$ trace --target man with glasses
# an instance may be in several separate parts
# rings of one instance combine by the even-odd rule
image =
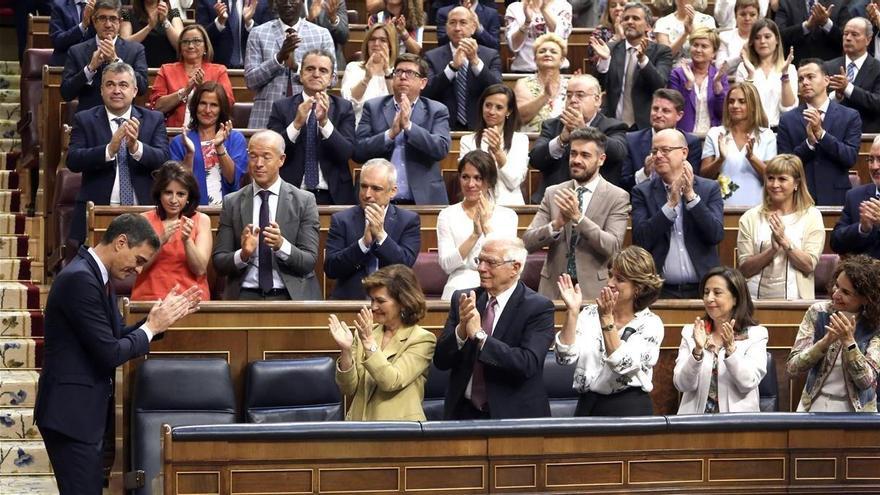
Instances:
[[[519,279],[528,253],[519,238],[500,238],[490,234],[475,261],[480,275],[480,287],[453,293],[447,321],[434,353],[434,363],[437,368],[451,371],[444,404],[444,419],[452,420],[550,417],[549,401],[543,382],[543,364],[554,335],[553,302],[529,288]]]
[[[650,252],[665,281],[660,298],[685,299],[699,298],[699,281],[708,270],[720,264],[718,245],[723,239],[723,203],[718,182],[697,176],[686,160],[688,149],[684,135],[676,129],[665,129],[655,134],[651,151],[654,158],[655,177],[636,186],[631,190],[632,210],[632,244],[640,246]]]
[[[585,299],[595,299],[608,280],[608,263],[612,256],[621,250],[629,218],[630,204],[628,192],[604,180],[598,172],[604,165],[607,138],[596,128],[579,128],[570,134],[569,174],[572,180],[548,187],[537,213],[523,237],[526,248],[531,252],[548,247],[548,255],[541,273],[539,292],[550,299],[560,299],[557,281],[561,273],[568,273],[579,286]]]
[[[337,280],[329,299],[349,299],[362,300],[368,298],[361,284],[363,279],[380,268],[394,264],[414,265],[420,249],[420,219],[417,213],[393,205],[389,202],[397,194],[397,174],[393,164],[383,158],[368,160],[361,169],[359,180],[359,196],[360,204],[332,215],[326,245],[324,264],[325,277]]]
[[[118,36],[121,19],[119,0],[95,0],[91,23],[98,35],[70,48],[64,66],[60,90],[62,98],[66,101],[78,100],[78,112],[103,104],[101,93],[101,74],[107,64],[120,61],[126,63],[134,69],[137,85],[136,89],[138,95],[144,94],[148,86],[147,67],[144,48],[141,44],[127,41]]]
[[[354,161],[361,163],[373,158],[385,158],[393,164],[397,172],[397,193],[391,201],[396,204],[448,205],[448,197],[439,162],[446,157],[450,146],[449,112],[443,104],[420,96],[427,83],[428,68],[425,61],[416,55],[405,53],[398,56],[394,64],[391,95],[371,99],[364,103],[362,115],[356,131],[357,141],[353,156]]]
[[[844,206],[842,214],[834,228],[831,237],[831,247],[833,251],[841,255],[856,254],[865,254],[880,259],[880,215],[880,135],[874,138],[867,160],[869,172],[872,182],[852,189],[846,193]]]
[[[532,194],[532,203],[540,204],[547,187],[569,180],[569,163],[570,135],[576,129],[583,127],[593,127],[604,133],[607,139],[605,150],[606,158],[599,172],[607,181],[615,185],[620,184],[622,165],[627,155],[625,134],[628,128],[623,122],[606,116],[601,113],[602,89],[597,79],[590,75],[577,75],[569,80],[566,93],[566,108],[559,117],[545,120],[542,124],[541,133],[530,153],[530,165],[542,172],[541,186]]]
[[[49,66],[63,66],[69,48],[95,35],[94,29],[92,25],[92,14],[94,10],[95,0],[52,0],[51,5],[51,11],[49,25],[49,35],[52,43],[53,53],[50,59]]]

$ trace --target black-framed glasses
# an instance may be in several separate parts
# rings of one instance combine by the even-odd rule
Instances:
[[[516,260],[493,260],[476,257],[472,259],[477,267],[484,263],[491,268],[496,268],[507,263],[512,263]]]
[[[867,156],[866,160],[868,164],[879,163],[880,163],[880,156],[874,156],[871,155]]]
[[[110,23],[115,24],[119,22],[121,17],[115,16],[100,15],[95,17],[95,21],[99,23]]]
[[[425,77],[421,73],[416,71],[405,69],[395,69],[393,72],[394,77],[403,79],[416,78],[420,78],[418,79]]]
[[[673,151],[681,149],[685,149],[688,147],[682,146],[678,146],[676,147],[659,147],[653,148],[649,150],[650,155],[659,155],[657,154],[667,155]]]

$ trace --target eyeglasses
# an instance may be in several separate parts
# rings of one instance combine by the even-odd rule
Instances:
[[[421,73],[416,71],[405,69],[395,69],[393,72],[394,77],[403,79],[410,78],[420,78],[418,79],[425,77]]]
[[[588,93],[581,91],[576,92],[565,92],[565,96],[567,100],[573,100],[575,99],[580,100],[588,97],[592,97],[596,96],[596,93]]]
[[[870,155],[866,158],[867,163],[869,164],[880,163],[880,156],[876,156]]]
[[[667,155],[673,151],[681,149],[686,149],[686,147],[680,146],[676,147],[659,147],[650,149],[649,154],[652,155],[659,155],[657,154]]]
[[[183,46],[200,46],[204,44],[204,40],[199,38],[200,39],[184,39],[180,40],[180,44]]]
[[[95,21],[99,23],[110,23],[115,24],[119,22],[120,18],[117,16],[112,16],[100,15],[95,17]]]
[[[496,268],[507,263],[512,263],[516,260],[493,260],[476,257],[473,260],[477,267],[484,263],[491,268]]]

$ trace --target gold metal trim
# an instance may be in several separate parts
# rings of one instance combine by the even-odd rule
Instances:
[[[179,471],[175,473],[175,487],[178,491],[177,490],[177,495],[220,495],[219,491],[221,487],[220,471]],[[216,474],[217,480],[218,492],[212,494],[204,493],[185,493],[179,491],[180,485],[179,479],[181,474]]]
[[[151,355],[155,356],[164,355],[189,355],[198,354],[221,355],[225,356],[225,359],[228,365],[231,359],[231,351],[222,351],[200,350],[178,351],[160,351],[151,351],[143,357],[148,360]]]
[[[711,482],[716,481],[785,481],[786,465],[786,457],[724,457],[722,458],[708,458],[708,464],[707,481]],[[712,478],[712,461],[759,461],[761,460],[782,460],[782,478]]]
[[[493,477],[496,481],[494,488],[514,489],[517,488],[537,488],[537,464],[511,464],[501,465],[495,464],[493,467]],[[497,484],[498,472],[498,468],[518,468],[527,467],[531,467],[533,471],[533,477],[535,481],[532,485],[507,485],[501,486]]]
[[[580,487],[581,486],[600,486],[598,485],[609,486],[617,485],[621,486],[625,484],[624,474],[624,461],[591,461],[587,462],[577,462],[555,463],[545,463],[544,467],[544,471],[545,486],[548,488]],[[620,467],[620,483],[596,483],[574,484],[550,484],[548,481],[548,475],[547,468],[553,466],[586,465],[593,465],[596,464],[618,464]]]
[[[796,481],[803,480],[832,480],[836,479],[837,475],[837,458],[833,457],[822,457],[816,458],[800,457],[794,459],[795,465],[794,474],[794,478]],[[819,461],[822,460],[829,460],[834,461],[834,474],[832,478],[824,477],[800,477],[798,473],[799,465],[799,461]]]
[[[705,481],[707,472],[705,459],[701,458],[683,458],[681,459],[663,459],[641,460],[631,460],[627,461],[626,483],[627,482],[632,485],[665,484],[666,483],[700,483]],[[701,466],[701,479],[697,480],[683,480],[661,481],[651,481],[633,482],[631,475],[631,468],[633,464],[642,464],[664,462],[692,462],[695,461],[699,461]]]
[[[880,457],[876,456],[847,456],[845,460],[846,464],[845,479],[848,480],[876,480],[880,479],[880,476],[876,477],[851,477],[849,474],[849,463],[850,459],[880,460]]]
[[[310,485],[314,486],[315,479],[314,470],[312,469],[286,469],[280,468],[278,469],[255,469],[249,470],[235,469],[231,469],[229,479],[230,495],[296,495],[309,494],[314,492],[314,490],[304,491],[274,492],[238,492],[232,491],[232,476],[236,473],[249,473],[268,472],[272,473],[277,472],[307,472],[310,476]]]
[[[475,489],[482,490],[486,489],[487,480],[486,479],[486,471],[484,465],[479,464],[477,465],[436,465],[414,466],[404,466],[404,490],[409,491],[430,492],[443,491],[447,492],[452,491],[471,490]],[[407,474],[409,470],[424,469],[450,468],[454,469],[459,468],[473,468],[475,467],[480,468],[482,485],[480,486],[456,488],[433,488],[421,489],[409,488],[407,483],[408,479]]]
[[[362,466],[364,467],[341,468],[318,468],[317,487],[319,493],[366,493],[389,492],[399,492],[401,483],[400,480],[400,467],[388,466]],[[382,469],[397,470],[397,488],[393,490],[345,490],[341,491],[325,490],[321,489],[321,473],[325,471],[366,471],[375,470],[378,469]]]

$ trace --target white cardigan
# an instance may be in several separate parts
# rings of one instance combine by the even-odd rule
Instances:
[[[766,346],[768,339],[768,330],[762,326],[753,326],[748,328],[748,339],[736,341],[736,351],[730,357],[726,357],[723,347],[719,352],[718,373],[718,392],[719,412],[759,412],[759,400],[758,385],[766,373]],[[697,361],[693,356],[694,343],[693,336],[693,325],[685,325],[682,330],[682,337],[674,370],[673,381],[676,388],[683,394],[677,414],[700,414],[704,413],[712,373],[713,357],[711,352],[705,351],[702,361]]]

